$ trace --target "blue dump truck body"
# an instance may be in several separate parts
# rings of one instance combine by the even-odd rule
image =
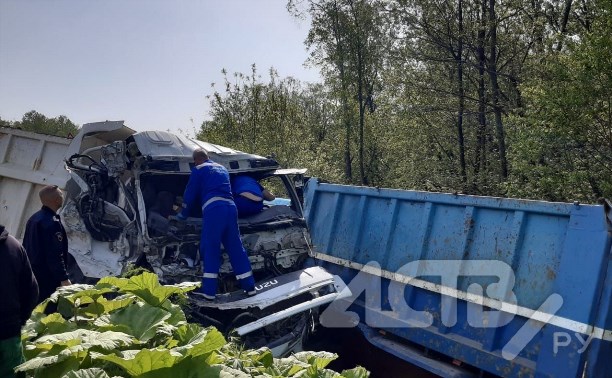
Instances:
[[[341,303],[335,303],[322,313],[322,325],[327,326],[358,325],[372,344],[415,364],[443,376],[467,376],[485,371],[499,376],[578,377],[612,377],[612,280],[610,212],[603,206],[546,202],[323,184],[312,178],[305,189],[305,212],[312,240],[314,260],[345,280],[353,294]],[[353,316],[353,323],[343,321],[347,317]]]

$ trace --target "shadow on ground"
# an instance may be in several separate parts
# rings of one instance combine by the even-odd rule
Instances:
[[[327,367],[339,372],[345,369],[349,369],[359,365],[364,367],[370,371],[372,378],[403,378],[408,377],[413,378],[435,378],[437,376],[414,365],[408,363],[386,352],[375,347],[368,342],[357,328],[349,329],[335,329],[318,327],[317,331],[309,340],[305,346],[306,350],[324,350],[330,352],[336,353],[340,356]]]

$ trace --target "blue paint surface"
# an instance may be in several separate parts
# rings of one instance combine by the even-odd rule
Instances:
[[[555,314],[563,318],[609,330],[612,326],[611,296],[612,288],[611,237],[604,206],[547,202],[322,184],[312,178],[305,189],[305,212],[315,252],[365,265],[375,260],[384,271],[396,272],[405,264],[418,260],[491,260],[502,261],[512,268],[516,279],[514,285],[505,288],[515,294],[519,306],[536,311],[552,294],[559,294],[564,302]],[[402,298],[388,296],[389,279],[382,281],[382,309],[391,310],[389,303],[404,301],[413,309],[426,310],[434,315],[434,324],[427,328],[400,327],[385,329],[387,333],[446,355],[483,370],[502,376],[535,376],[568,377],[581,376],[586,365],[587,376],[612,377],[612,344],[608,341],[594,340],[585,352],[577,353],[582,345],[574,333],[556,325],[546,324],[514,360],[503,359],[501,351],[527,322],[527,317],[515,316],[506,326],[495,328],[471,327],[467,320],[467,302],[460,300],[456,304],[457,322],[450,327],[441,323],[452,314],[440,311],[442,296],[438,293],[408,285]],[[456,288],[465,293],[471,284],[478,284],[485,288],[498,280],[483,270],[482,276],[460,277]],[[323,262],[325,267],[349,282],[358,272],[335,263]],[[350,308],[361,315],[361,327],[366,327],[365,311],[371,307],[362,301],[355,301]],[[568,346],[554,348],[554,339],[559,332],[566,332],[572,336]],[[440,276],[417,277],[430,283],[440,283]],[[392,314],[383,312],[376,316],[394,318]]]

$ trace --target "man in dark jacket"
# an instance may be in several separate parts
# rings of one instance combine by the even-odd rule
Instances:
[[[13,368],[24,362],[21,340],[21,328],[29,317],[37,302],[38,294],[38,286],[30,265],[26,252],[20,243],[6,231],[4,226],[0,224],[0,298],[2,298],[2,306],[0,306],[0,377],[15,377]]]
[[[67,235],[57,212],[63,204],[63,194],[57,186],[46,186],[38,193],[43,207],[30,218],[27,223],[23,243],[29,258],[40,289],[39,303],[49,297],[60,286],[66,286],[71,284],[67,274],[68,251]]]

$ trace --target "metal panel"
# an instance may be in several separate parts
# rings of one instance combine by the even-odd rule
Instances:
[[[18,129],[6,128],[0,128],[0,224],[4,224],[9,232],[18,238],[22,239],[27,219],[41,207],[37,192],[45,185],[57,185],[63,188],[68,180],[68,174],[64,167],[64,153],[70,143],[70,139],[23,131]]]
[[[328,269],[349,281],[369,262],[377,262],[381,268],[365,267],[371,275],[382,277],[382,311],[357,300],[350,308],[363,316],[369,310],[370,320],[398,317],[389,311],[389,304],[404,301],[412,308],[431,312],[434,320],[432,326],[425,328],[385,328],[387,332],[500,376],[580,376],[588,359],[576,332],[584,338],[595,335],[597,352],[587,354],[592,360],[586,366],[602,364],[596,360],[606,348],[610,351],[612,339],[610,309],[609,291],[603,291],[610,260],[611,239],[604,208],[600,206],[459,195],[323,184],[312,178],[305,191],[306,206],[305,211],[313,243],[314,254]],[[485,271],[481,275],[461,275],[455,287],[446,287],[437,276],[419,276],[421,264],[412,277],[396,273],[404,265],[417,260],[460,260],[462,274],[468,263],[486,260],[500,261],[512,268],[516,280],[504,279],[501,283]],[[466,313],[480,302],[493,306],[501,306],[512,315],[497,318],[485,313],[481,316],[498,327],[483,328],[470,326]],[[495,301],[484,294],[470,295],[467,290],[473,283],[485,288],[496,282],[507,298]],[[404,298],[389,296],[387,288],[391,281],[407,283]],[[555,348],[554,341],[562,333],[572,336],[569,345]],[[564,301],[557,310],[554,304],[558,293]],[[603,376],[612,376],[612,371],[598,373]],[[512,302],[511,292],[516,295],[516,303]],[[502,322],[507,317],[513,319],[507,324]]]

